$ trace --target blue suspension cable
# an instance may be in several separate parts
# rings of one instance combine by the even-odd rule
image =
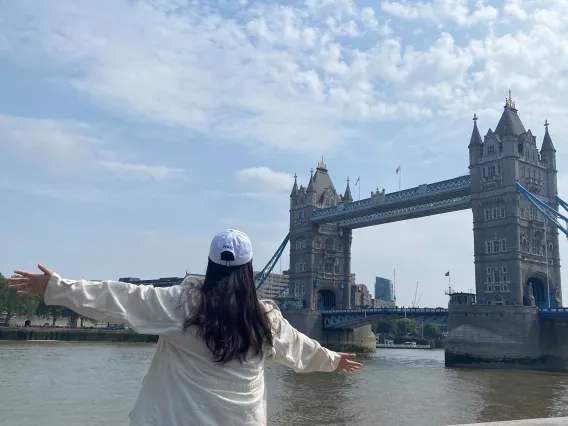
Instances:
[[[275,253],[267,264],[260,273],[259,273],[254,277],[255,281],[255,285],[257,290],[263,285],[267,278],[270,274],[280,258],[287,244],[290,239],[290,234],[287,234],[285,238]]]
[[[544,217],[548,219],[560,230],[568,237],[568,231],[557,221],[556,217],[560,217],[566,221],[568,221],[568,218],[561,214],[545,203],[538,199],[532,194],[523,187],[517,181],[517,187],[519,192],[534,206]],[[541,206],[554,213],[555,217],[550,216]]]
[[[568,210],[568,204],[564,201],[563,201],[557,194],[556,199],[559,205],[563,207],[567,212]]]

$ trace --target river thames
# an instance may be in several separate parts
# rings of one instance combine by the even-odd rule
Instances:
[[[568,375],[530,372],[485,370],[453,370],[444,368],[443,351],[390,349],[383,349],[374,354],[363,356],[364,369],[352,374],[323,374],[301,375],[271,362],[267,365],[267,382],[270,425],[316,426],[321,425],[384,425],[392,426],[421,425],[428,426],[541,417],[568,416]],[[130,411],[154,351],[155,344],[37,342],[0,342],[0,393],[2,400],[2,424],[13,426],[92,426],[127,425]]]

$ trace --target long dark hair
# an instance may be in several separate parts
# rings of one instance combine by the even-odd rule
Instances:
[[[247,360],[247,355],[262,356],[267,345],[272,346],[273,340],[268,314],[261,306],[257,298],[253,274],[252,261],[240,266],[227,266],[216,264],[209,259],[205,279],[201,289],[201,296],[198,306],[184,322],[184,332],[191,326],[196,326],[198,335],[203,338],[215,361],[223,364],[235,359],[242,363]],[[231,252],[223,252],[222,260],[234,260]]]

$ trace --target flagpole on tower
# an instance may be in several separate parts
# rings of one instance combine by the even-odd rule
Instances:
[[[401,166],[399,165],[396,170],[396,174],[398,175],[399,179],[399,187],[398,189],[400,192],[401,188]]]
[[[355,186],[358,186],[358,195],[360,201],[360,189],[361,187],[360,182],[360,178],[359,176],[356,182]]]

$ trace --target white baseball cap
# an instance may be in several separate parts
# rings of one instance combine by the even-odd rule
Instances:
[[[237,230],[230,229],[221,232],[214,237],[211,242],[209,255],[209,259],[216,264],[228,266],[241,266],[251,261],[253,256],[252,246],[249,237],[244,233]],[[233,254],[234,260],[230,261],[222,260],[221,256],[223,252],[229,252]]]

